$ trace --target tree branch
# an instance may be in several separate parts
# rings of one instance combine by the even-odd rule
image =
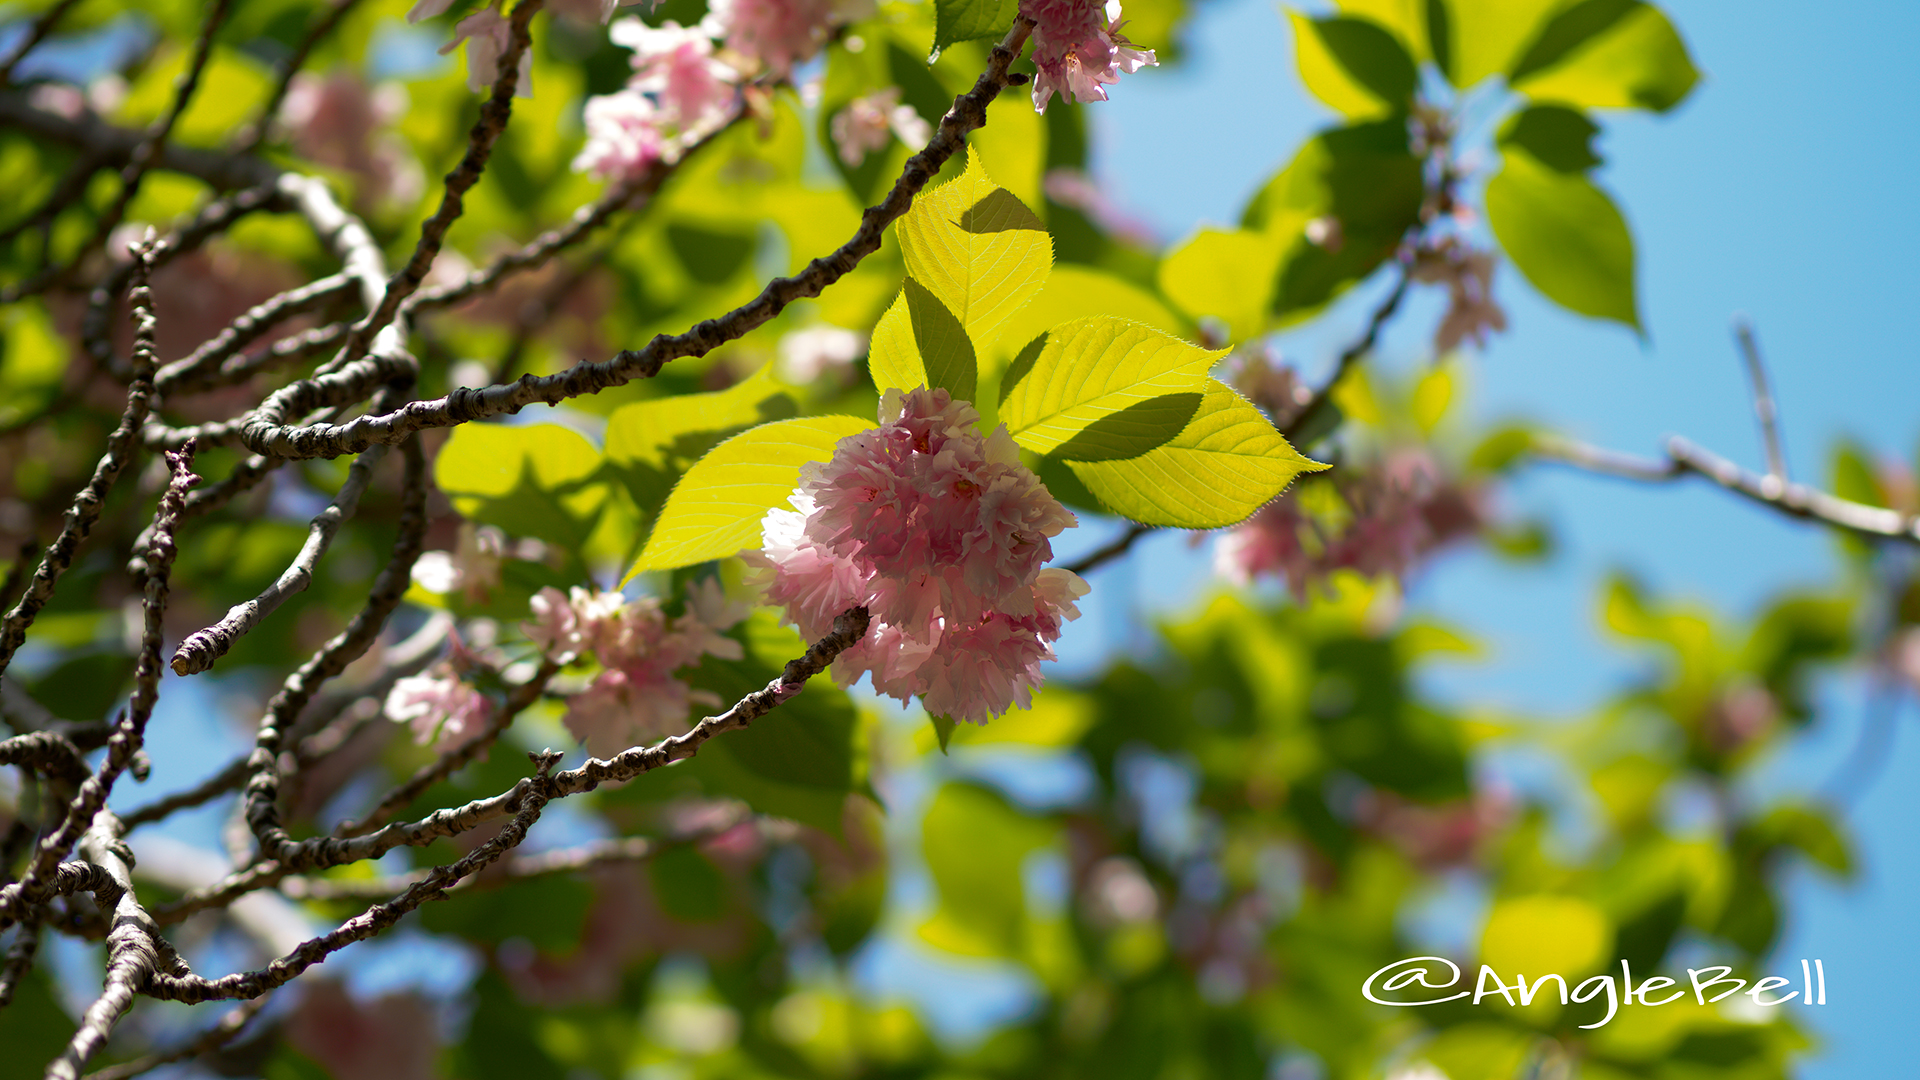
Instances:
[[[964,145],[965,134],[983,125],[987,106],[1009,84],[1007,70],[1031,32],[1032,22],[1021,17],[993,52],[991,61],[970,92],[957,98],[925,149],[911,157],[883,203],[866,211],[855,235],[830,255],[816,259],[795,276],[775,278],[750,302],[718,318],[706,320],[677,336],[658,335],[643,350],[625,350],[605,362],[588,362],[545,378],[528,375],[515,382],[481,389],[459,389],[440,399],[413,402],[392,413],[361,416],[343,425],[287,425],[295,395],[280,403],[271,398],[250,416],[240,438],[255,453],[301,458],[343,456],[379,443],[391,443],[424,428],[446,427],[519,410],[533,403],[553,404],[652,376],[674,358],[700,356],[765,324],[796,300],[817,296],[880,246],[885,228],[909,209],[915,196]]]
[[[1698,475],[1727,490],[1787,516],[1813,521],[1875,540],[1899,540],[1920,545],[1920,517],[1843,499],[1801,484],[1780,482],[1778,477],[1756,475],[1677,436],[1667,440],[1665,460],[1648,460],[1555,436],[1535,436],[1531,450],[1538,456],[1601,474],[1643,482],[1668,482],[1689,474]]]

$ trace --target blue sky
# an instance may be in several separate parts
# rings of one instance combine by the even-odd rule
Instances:
[[[1910,134],[1920,93],[1920,4],[1672,0],[1665,4],[1705,77],[1688,102],[1666,116],[1605,116],[1600,183],[1614,194],[1634,230],[1647,339],[1555,309],[1508,269],[1495,285],[1513,328],[1468,365],[1473,414],[1484,421],[1518,416],[1612,448],[1650,454],[1674,433],[1754,467],[1763,462],[1749,397],[1728,326],[1737,311],[1754,319],[1780,403],[1791,470],[1798,479],[1825,482],[1832,445],[1843,436],[1910,462],[1920,441],[1920,349],[1906,325],[1920,298],[1920,270],[1909,252],[1920,231],[1920,205],[1911,198],[1920,152]],[[1549,519],[1561,544],[1547,564],[1520,569],[1474,553],[1445,558],[1414,585],[1413,607],[1469,629],[1491,648],[1484,660],[1435,673],[1434,690],[1454,699],[1559,715],[1579,711],[1641,662],[1603,640],[1594,607],[1597,585],[1610,570],[1629,570],[1663,594],[1699,599],[1730,615],[1747,616],[1780,588],[1829,582],[1840,566],[1822,532],[1762,512],[1698,481],[1654,489],[1543,466],[1523,475],[1504,494],[1512,512]],[[1235,222],[1242,204],[1311,132],[1334,119],[1300,87],[1284,20],[1266,0],[1212,0],[1193,21],[1185,64],[1129,77],[1091,115],[1099,133],[1096,172],[1114,196],[1174,241],[1201,222]],[[1907,1056],[1897,1002],[1920,942],[1903,901],[1920,887],[1920,850],[1906,796],[1920,781],[1910,702],[1882,773],[1848,816],[1865,870],[1852,888],[1796,875],[1781,958],[1823,957],[1836,992],[1808,1022],[1826,1043],[1807,1078],[1894,1075]],[[1863,719],[1865,692],[1858,679],[1826,686],[1816,728],[1766,769],[1775,790],[1817,790],[1851,749]],[[1205,579],[1199,558],[1170,536],[1142,552],[1153,572],[1115,571],[1105,581],[1149,609],[1181,608]],[[1314,372],[1354,336],[1379,293],[1362,288],[1323,318],[1278,340],[1289,359]],[[1430,300],[1400,319],[1376,362],[1402,372],[1425,362],[1424,341],[1439,310]],[[1078,646],[1091,653],[1127,644],[1097,637]]]

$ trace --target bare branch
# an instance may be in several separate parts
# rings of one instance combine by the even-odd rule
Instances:
[[[350,468],[346,479],[334,501],[311,520],[307,539],[289,567],[261,595],[233,607],[219,623],[191,634],[178,648],[170,663],[175,673],[184,676],[204,672],[235,643],[291,597],[307,589],[320,559],[326,554],[343,523],[353,516],[379,462],[386,456],[387,447],[375,447],[359,456]]]
[[[672,166],[655,162],[640,179],[614,187],[599,199],[576,210],[567,224],[543,233],[525,247],[498,257],[484,269],[474,271],[460,282],[419,291],[404,304],[404,310],[412,312],[428,311],[448,307],[493,288],[513,273],[540,268],[557,252],[576,243],[588,233],[604,224],[613,214],[656,192]]]
[[[1555,436],[1535,436],[1532,449],[1536,455],[1590,471],[1643,482],[1665,482],[1695,473],[1726,489],[1787,516],[1814,521],[1874,540],[1892,539],[1920,544],[1920,516],[1854,502],[1796,483],[1782,483],[1774,476],[1758,476],[1677,436],[1667,440],[1665,460],[1642,459]]]
[[[171,1050],[155,1052],[87,1074],[83,1080],[127,1080],[164,1065],[192,1059],[218,1050],[237,1038],[273,998],[270,993],[243,1003],[232,1009],[213,1026],[187,1042]]]
[[[191,101],[210,55],[214,36],[227,14],[231,0],[212,0],[188,64],[176,82],[170,106],[136,148],[122,171],[120,188],[113,201],[97,221],[93,235],[79,250],[68,267],[49,266],[26,281],[0,290],[0,305],[8,304],[41,291],[102,245],[123,219],[125,211],[137,193],[149,169],[154,166],[177,121]]]
[[[268,704],[249,763],[250,775],[245,798],[247,820],[261,844],[263,854],[271,858],[293,843],[281,824],[277,802],[279,789],[278,759],[290,728],[324,682],[336,675],[369,648],[410,583],[411,568],[423,549],[426,526],[426,470],[424,454],[416,439],[403,444],[405,471],[399,529],[388,563],[376,578],[368,603],[346,628],[294,672]]]
[[[136,326],[133,380],[120,423],[109,437],[107,451],[99,461],[87,486],[78,494],[67,514],[62,532],[44,554],[25,594],[0,623],[0,675],[4,674],[39,611],[52,597],[60,577],[68,568],[102,512],[106,496],[131,457],[137,435],[151,408],[154,369],[152,297],[148,282],[154,248],[148,244],[135,253],[135,263],[139,268],[133,291]]]
[[[538,700],[549,682],[560,670],[561,665],[546,658],[527,682],[514,688],[485,729],[467,741],[442,753],[435,761],[421,767],[406,781],[397,786],[385,796],[362,818],[343,822],[333,830],[333,836],[343,838],[362,835],[382,825],[426,791],[487,751],[506,731],[521,712]]]
[[[431,662],[452,625],[451,617],[441,613],[409,638],[387,650],[381,672],[366,683],[341,691],[330,691],[302,712],[288,738],[299,743],[295,756],[301,763],[314,760],[337,748],[345,739],[329,732],[325,727],[356,700],[383,698],[398,679],[414,674]],[[247,778],[250,755],[240,756],[193,788],[159,799],[122,816],[123,827],[128,830],[165,818],[178,811],[198,806],[240,788]]]
[[[50,731],[36,731],[0,741],[0,765],[16,765],[64,780],[73,785],[81,784],[91,772],[78,748],[62,734]]]
[[[385,290],[366,319],[350,332],[342,362],[350,365],[371,353],[379,352],[375,339],[401,312],[401,306],[426,277],[443,244],[447,231],[464,211],[464,195],[481,179],[495,144],[510,121],[513,96],[517,90],[519,68],[531,44],[530,20],[541,8],[545,0],[520,0],[509,17],[510,43],[497,60],[497,74],[488,99],[480,108],[480,116],[469,135],[467,150],[460,164],[446,176],[443,200],[435,214],[422,225],[420,237],[408,262],[387,281]]]
[[[1745,316],[1738,316],[1734,323],[1734,333],[1742,354],[1752,386],[1755,411],[1761,429],[1770,477],[1775,478],[1783,485],[1791,481],[1777,419],[1777,407],[1759,350],[1752,324]]]
[[[54,875],[56,865],[74,843],[92,827],[119,775],[135,762],[141,750],[146,726],[157,699],[161,670],[162,621],[168,597],[170,572],[175,557],[174,530],[185,493],[199,479],[190,470],[192,447],[167,455],[172,478],[156,512],[143,605],[143,626],[141,647],[135,670],[135,688],[124,717],[108,741],[107,754],[99,769],[82,783],[59,825],[42,840],[14,897],[0,892],[0,927],[26,916],[33,892]],[[136,300],[136,311],[142,314],[144,343],[135,347],[135,359],[150,373],[152,318],[148,301]]]
[[[77,4],[78,0],[57,0],[35,21],[21,41],[4,59],[0,59],[0,86],[10,81],[14,69],[22,59],[42,42],[64,16]]]
[[[21,923],[16,931],[15,939],[9,948],[4,963],[0,963],[0,1009],[10,1004],[19,982],[30,970],[39,945],[41,930],[39,920],[30,918]]]
[[[163,395],[218,385],[218,376],[226,373],[223,364],[282,320],[325,304],[359,283],[346,273],[338,273],[281,293],[251,308],[188,356],[163,366],[155,377],[156,391]]]
[[[210,980],[191,976],[156,975],[148,992],[159,999],[191,1002],[256,997],[287,982],[348,944],[376,935],[425,902],[443,895],[448,888],[486,867],[523,841],[551,796],[544,793],[552,767],[561,757],[556,751],[528,755],[537,763],[537,776],[516,786],[516,790],[526,789],[524,796],[513,804],[513,817],[499,834],[453,864],[440,866],[392,901],[372,907],[331,932],[308,941],[262,969]]]
[[[542,378],[528,375],[513,383],[478,389],[459,389],[440,399],[413,402],[392,413],[361,416],[343,425],[287,426],[297,395],[278,402],[271,398],[249,417],[241,439],[255,453],[302,458],[343,456],[379,443],[391,443],[424,428],[445,427],[511,412],[535,403],[553,404],[655,375],[668,361],[681,357],[700,356],[765,324],[796,300],[817,296],[880,246],[884,229],[908,210],[914,197],[964,145],[965,134],[984,124],[987,107],[1008,83],[1007,69],[1025,43],[1033,24],[1022,16],[993,52],[991,61],[970,92],[957,98],[925,149],[913,156],[881,205],[866,210],[856,234],[832,254],[813,261],[797,275],[771,280],[754,300],[718,318],[704,321],[679,336],[658,335],[643,350],[624,350],[608,361],[579,364],[563,373]]]

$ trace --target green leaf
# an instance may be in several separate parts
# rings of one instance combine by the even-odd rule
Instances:
[[[1067,322],[1051,331],[1032,368],[1007,392],[999,415],[1019,445],[1036,452],[1047,453],[1069,442],[1097,421],[1162,395],[1201,390],[1207,383],[1207,372],[1224,353],[1202,349],[1149,327],[1106,315]],[[1094,452],[1111,451],[1128,435],[1151,435],[1154,429],[1137,413],[1132,424],[1101,432],[1089,446]],[[1162,408],[1155,413],[1163,422],[1168,412]]]
[[[581,434],[559,425],[493,425],[467,424],[454,429],[435,461],[434,479],[461,515],[473,521],[496,525],[511,536],[536,537],[572,553],[584,547],[607,500],[608,488],[596,479],[602,456]]]
[[[1138,402],[1095,420],[1070,438],[1052,449],[1051,456],[1070,462],[1085,462],[1123,460],[1139,456],[1171,440],[1185,428],[1199,409],[1204,395],[1197,391],[1163,395]]]
[[[1539,101],[1556,101],[1587,108],[1641,108],[1664,113],[1684,99],[1700,78],[1683,42],[1665,14],[1640,0],[1585,0],[1566,9],[1549,22],[1511,70],[1509,81],[1515,90]]]
[[[1468,88],[1490,75],[1507,72],[1549,17],[1565,0],[1443,0],[1448,43],[1447,57],[1439,62],[1442,70],[1455,87]]]
[[[1144,524],[1200,529],[1222,527],[1242,521],[1279,494],[1300,473],[1328,468],[1299,454],[1260,411],[1225,384],[1210,379],[1194,418],[1175,439],[1139,457],[1120,461],[1071,463],[1072,470],[1104,504],[1115,512]]]
[[[1431,59],[1429,23],[1435,0],[1336,0],[1335,7],[1346,15],[1368,20],[1390,31],[1415,61]]]
[[[609,415],[604,442],[605,459],[611,471],[625,482],[636,503],[651,514],[665,499],[679,475],[726,437],[759,423],[792,417],[797,408],[784,386],[773,378],[770,364],[726,390],[653,399],[622,406]]]
[[[946,388],[956,400],[974,401],[977,392],[978,364],[972,342],[954,314],[933,294],[912,277],[906,277],[900,294],[874,329],[868,365],[876,388],[910,390],[922,386]]]
[[[1374,22],[1362,18],[1340,17],[1315,19],[1290,11],[1299,73],[1309,91],[1340,114],[1354,119],[1405,113],[1410,109],[1418,78],[1413,58],[1395,36]]]
[[[965,174],[919,197],[898,224],[897,233],[909,277],[919,282],[957,317],[976,346],[992,340],[995,330],[1042,289],[1052,266],[1052,243],[1043,223],[1013,195],[993,183],[976,155],[970,154]]]
[[[1007,367],[1016,355],[1042,334],[1068,320],[1100,315],[1121,317],[1176,334],[1183,330],[1182,320],[1152,293],[1110,273],[1082,265],[1066,264],[1055,267],[1037,297],[1007,320],[994,344],[981,352],[983,371],[1005,371],[1009,381],[1013,373]]]
[[[876,425],[851,415],[796,418],[761,425],[727,439],[690,467],[668,497],[639,558],[627,576],[628,580],[640,572],[675,568],[727,557],[760,544],[761,520],[769,509],[785,505],[796,487],[801,466],[830,459],[840,439]]]
[[[1245,341],[1257,335],[1265,328],[1274,293],[1279,262],[1286,245],[1282,239],[1266,233],[1249,230],[1226,231],[1204,227],[1160,262],[1156,279],[1163,294],[1190,317],[1212,316],[1227,324],[1230,341]]]
[[[1517,148],[1529,154],[1541,163],[1563,173],[1583,173],[1602,163],[1602,159],[1592,148],[1592,141],[1599,131],[1598,125],[1580,111],[1562,105],[1532,105],[1513,116],[1501,128],[1496,141],[1503,149]]]
[[[934,0],[935,30],[931,53],[935,58],[948,46],[956,42],[998,37],[1009,28],[1018,12],[1018,0]]]
[[[58,335],[44,305],[36,299],[7,308],[0,316],[0,427],[40,410],[58,390],[68,364],[68,347],[64,338]]]
[[[1409,227],[1417,223],[1424,195],[1421,164],[1408,150],[1406,124],[1401,121],[1380,121],[1326,131],[1315,137],[1251,200],[1243,216],[1243,226],[1273,235],[1285,246],[1273,295],[1272,312],[1287,322],[1303,318],[1373,271],[1396,250]],[[1340,242],[1323,247],[1308,240],[1302,228],[1309,220],[1328,216],[1340,224]]]
[[[932,729],[935,734],[942,755],[948,754],[950,742],[956,727],[956,723],[951,717],[940,715],[931,715],[930,720]]]
[[[1502,171],[1489,180],[1484,197],[1488,221],[1501,246],[1526,278],[1551,300],[1576,313],[1613,320],[1640,330],[1635,290],[1633,242],[1626,223],[1610,197],[1582,176],[1564,174],[1543,165],[1527,153],[1509,148]]]

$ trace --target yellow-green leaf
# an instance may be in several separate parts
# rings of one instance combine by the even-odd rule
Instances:
[[[797,408],[783,385],[772,376],[770,363],[735,385],[721,391],[651,399],[622,406],[609,415],[604,442],[605,459],[625,482],[639,505],[651,511],[667,496],[676,477],[725,437],[755,424],[791,417]]]
[[[1138,457],[1119,461],[1070,463],[1073,471],[1108,508],[1139,523],[1183,528],[1217,528],[1238,523],[1280,494],[1297,474],[1328,468],[1297,453],[1265,416],[1230,387],[1210,379],[1195,416],[1175,439]]]
[[[1288,240],[1262,231],[1204,228],[1162,260],[1157,274],[1160,290],[1190,317],[1210,316],[1226,323],[1230,341],[1244,341],[1260,333],[1265,328],[1281,255]]]
[[[1658,9],[1639,0],[1583,0],[1553,18],[1516,64],[1510,79],[1514,89],[1537,100],[1559,102],[1587,108],[1640,108],[1665,112],[1685,98],[1700,78],[1674,26]]]
[[[1021,447],[1047,454],[1073,439],[1096,422],[1163,396],[1203,390],[1209,369],[1225,353],[1203,349],[1152,328],[1108,315],[1070,321],[1052,329],[1034,363],[1004,395],[999,415]]]
[[[1450,39],[1449,60],[1443,67],[1452,84],[1463,89],[1474,85],[1490,75],[1508,71],[1554,11],[1563,6],[1563,0],[1444,0]]]
[[[558,425],[466,425],[455,428],[435,460],[434,480],[463,517],[500,527],[510,535],[538,537],[573,553],[584,546],[606,502],[609,488],[596,480],[602,454],[579,433]]]
[[[1380,25],[1367,19],[1344,17],[1316,19],[1289,10],[1295,43],[1298,70],[1306,88],[1324,103],[1346,117],[1360,119],[1402,113],[1410,108],[1417,81],[1417,70],[1404,45]]]
[[[1588,901],[1567,896],[1531,895],[1496,902],[1488,918],[1482,940],[1481,961],[1508,979],[1519,973],[1535,978],[1552,973],[1572,979],[1599,969],[1612,945],[1613,929],[1606,915]]]
[[[1032,299],[1043,287],[1052,264],[1052,243],[1043,223],[1015,196],[994,184],[976,155],[971,155],[964,175],[921,196],[898,224],[898,235],[909,276],[922,284],[954,314],[975,343],[991,341],[994,332],[1012,313]]]
[[[665,502],[646,545],[627,578],[644,571],[670,569],[727,557],[760,544],[761,520],[769,509],[785,506],[796,487],[801,466],[830,459],[840,439],[876,425],[858,417],[834,415],[783,420],[754,427],[721,443],[687,470]]]
[[[1577,313],[1617,321],[1639,330],[1634,274],[1634,249],[1629,227],[1609,196],[1579,174],[1569,174],[1547,167],[1516,147],[1506,150],[1503,170],[1488,182],[1484,199],[1490,227],[1515,266],[1549,299]]]
[[[1000,373],[1024,347],[1039,335],[1068,320],[1098,315],[1120,316],[1173,334],[1182,330],[1182,319],[1151,293],[1112,274],[1086,266],[1065,263],[1053,270],[1041,291],[1033,301],[1009,318],[992,347],[981,351],[983,372]]]
[[[910,390],[923,385],[948,389],[955,399],[972,402],[976,397],[978,365],[973,344],[957,318],[941,300],[912,277],[907,277],[899,296],[876,326],[871,343],[869,368],[876,387],[883,391],[890,388]]]

